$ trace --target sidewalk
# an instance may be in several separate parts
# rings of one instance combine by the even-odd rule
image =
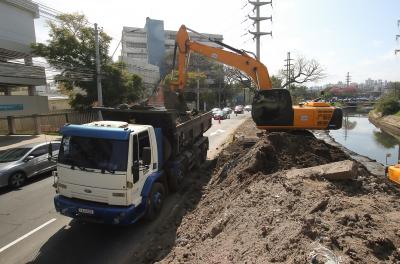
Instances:
[[[60,140],[62,136],[58,136],[41,134],[39,135],[12,135],[0,136],[0,151],[15,147],[33,143],[43,143],[49,141]]]

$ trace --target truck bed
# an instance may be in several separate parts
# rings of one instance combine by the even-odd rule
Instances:
[[[156,128],[161,128],[164,136],[168,141],[170,145],[172,155],[175,156],[182,152],[186,148],[192,146],[196,140],[202,136],[211,126],[212,115],[211,112],[202,113],[195,116],[185,116],[179,115],[175,110],[160,110],[156,108],[134,109],[122,109],[108,108],[102,107],[104,108],[98,108],[101,112],[102,116],[104,120],[119,121],[123,121],[134,124],[139,124],[150,125]]]

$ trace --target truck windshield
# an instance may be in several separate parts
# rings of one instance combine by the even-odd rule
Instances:
[[[73,136],[64,136],[59,152],[58,162],[64,164],[87,169],[87,168],[96,169],[112,172],[117,171],[126,171],[127,167],[128,147],[128,141],[96,138],[92,138]]]

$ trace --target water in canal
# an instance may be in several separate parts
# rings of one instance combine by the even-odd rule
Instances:
[[[383,164],[386,164],[386,156],[389,152],[391,157],[387,157],[388,164],[392,164],[397,163],[399,152],[399,148],[400,140],[386,133],[369,122],[367,115],[345,115],[342,129],[330,131],[330,135],[339,143],[351,150],[357,153],[368,157],[374,159]]]

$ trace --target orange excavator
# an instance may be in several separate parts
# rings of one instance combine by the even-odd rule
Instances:
[[[234,48],[219,41],[205,36],[210,41],[216,43],[219,47],[210,46],[190,39],[188,31],[201,35],[201,34],[182,25],[177,33],[174,56],[174,65],[177,50],[178,52],[178,80],[171,83],[171,90],[178,93],[178,98],[183,98],[183,94],[187,79],[187,71],[188,59],[191,52],[195,52],[222,63],[238,69],[250,77],[257,89],[252,105],[252,117],[258,128],[268,130],[298,130],[311,129],[322,130],[339,129],[342,125],[342,110],[327,103],[318,101],[302,103],[298,105],[292,105],[291,95],[287,89],[272,89],[272,85],[267,68],[264,64],[259,61],[255,56],[251,56],[248,52]]]

